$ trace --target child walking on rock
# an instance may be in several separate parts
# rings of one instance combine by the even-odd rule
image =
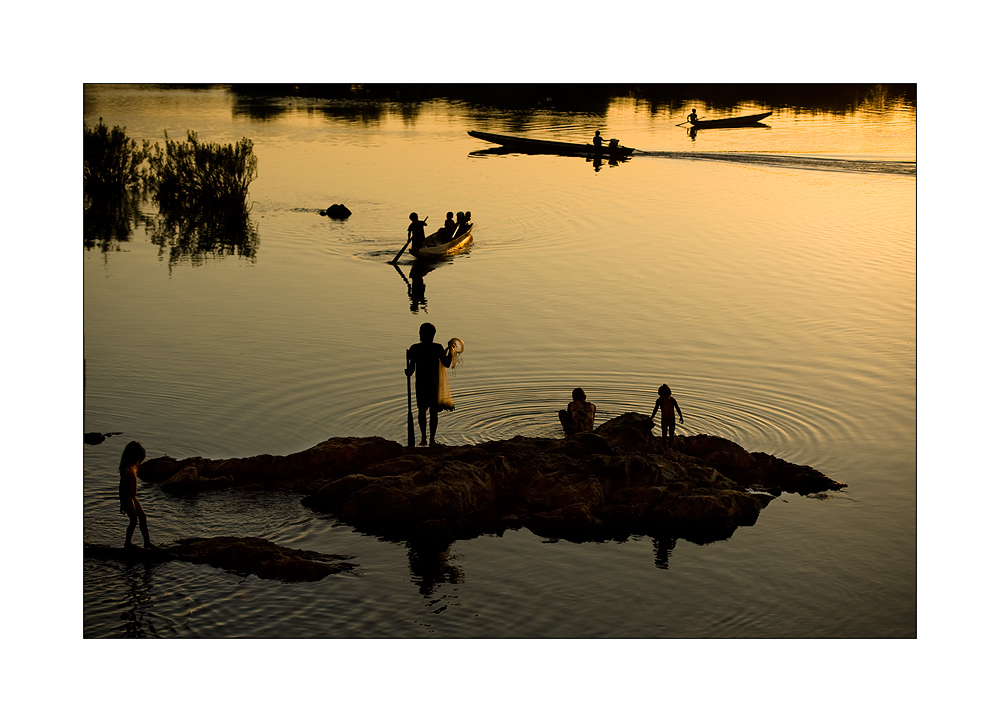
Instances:
[[[137,441],[131,441],[126,446],[122,455],[119,467],[120,477],[119,496],[121,513],[128,516],[129,522],[126,533],[125,547],[129,548],[133,546],[131,541],[135,528],[138,522],[144,541],[145,548],[155,548],[150,540],[147,525],[146,516],[137,497],[137,471],[145,456],[145,450]]]
[[[675,430],[675,418],[674,414],[675,408],[680,419],[680,423],[683,424],[683,416],[679,406],[676,401],[672,396],[670,387],[665,384],[658,388],[659,395],[650,418],[651,420],[655,418],[657,410],[661,410],[661,427],[662,435],[665,445],[672,446]]]

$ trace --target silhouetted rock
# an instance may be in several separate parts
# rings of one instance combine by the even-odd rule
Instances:
[[[342,220],[348,218],[352,213],[346,206],[339,204],[333,204],[319,214]]]
[[[109,438],[114,435],[119,435],[123,432],[111,432],[107,433],[93,432],[84,433],[84,443],[91,445],[99,445],[107,438]]]
[[[678,437],[670,450],[652,435],[648,416],[631,412],[609,421],[592,433],[575,434],[563,439],[517,437],[469,446],[406,447],[380,438],[331,439],[303,452],[283,457],[264,456],[220,461],[153,459],[140,466],[139,477],[174,492],[250,486],[302,493],[305,506],[331,514],[363,531],[395,539],[443,542],[524,526],[540,535],[583,541],[619,538],[640,534],[704,542],[727,538],[740,526],[752,525],[772,497],[783,492],[808,493],[845,487],[809,467],[790,464],[767,454],[749,453],[731,441],[710,436]]]
[[[292,582],[318,581],[328,575],[353,569],[358,565],[344,561],[352,557],[285,548],[263,539],[248,537],[183,538],[170,546],[146,549],[138,546],[118,547],[84,544],[84,557],[133,563],[156,564],[176,560],[209,565],[239,574],[254,574],[261,578]]]
[[[251,457],[220,460],[209,460],[199,457],[179,461],[166,456],[147,460],[140,467],[140,478],[158,485],[166,491],[177,493],[187,493],[220,488],[248,487],[311,493],[329,482],[388,458],[397,456],[404,450],[400,444],[377,437],[361,438],[332,438],[307,450],[284,456],[263,455]]]

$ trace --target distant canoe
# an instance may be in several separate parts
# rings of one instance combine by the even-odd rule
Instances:
[[[418,249],[410,248],[410,253],[420,259],[430,259],[444,257],[459,252],[472,238],[472,230],[473,224],[470,223],[466,231],[461,234],[449,239],[443,238],[443,228],[426,237],[422,246]]]
[[[751,126],[758,123],[765,118],[771,115],[772,111],[759,114],[748,116],[707,120],[699,120],[692,123],[692,127],[699,129],[719,127],[736,127]]]
[[[475,138],[507,147],[530,153],[541,153],[578,156],[599,156],[613,158],[623,158],[631,155],[635,149],[622,146],[614,146],[606,145],[599,147],[589,144],[582,144],[526,138],[474,131],[468,131],[469,135]]]

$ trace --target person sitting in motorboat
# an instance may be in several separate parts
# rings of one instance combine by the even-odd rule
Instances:
[[[593,140],[593,145],[597,148],[601,148],[603,145],[603,138],[602,138],[599,130],[595,132]]]

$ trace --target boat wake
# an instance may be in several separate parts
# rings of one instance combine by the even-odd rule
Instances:
[[[797,169],[916,176],[916,161],[878,161],[798,156],[743,153],[709,153],[674,151],[645,151],[635,150],[634,156],[700,160],[783,167]]]

